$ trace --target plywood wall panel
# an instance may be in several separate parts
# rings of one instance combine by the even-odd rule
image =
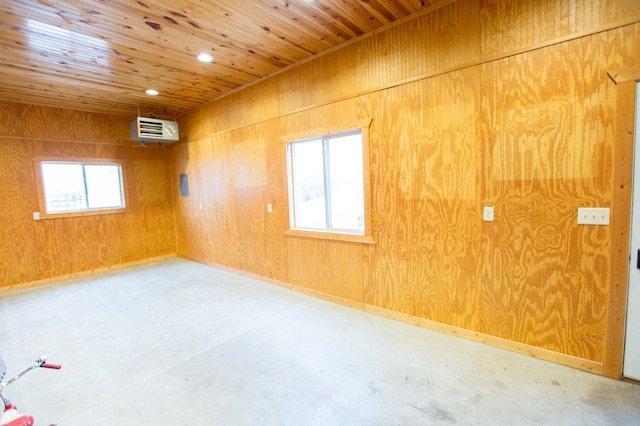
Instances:
[[[266,164],[266,145],[264,140],[260,135],[263,125],[259,125],[237,131],[230,134],[231,155],[230,160],[232,175],[232,184],[234,188],[235,220],[239,231],[234,238],[238,241],[238,259],[241,269],[245,270],[252,268],[254,273],[264,276],[268,275],[266,265],[260,260],[265,258],[265,237],[266,205],[264,201],[264,193],[267,185]]]
[[[612,236],[609,227],[577,226],[577,207],[610,206],[613,194],[614,124],[618,115],[614,85],[606,71],[639,65],[636,47],[640,40],[640,4],[630,0],[567,1],[460,0],[426,15],[364,39],[253,86],[249,92],[231,95],[180,118],[188,135],[187,144],[174,147],[174,180],[181,170],[188,170],[206,209],[199,211],[198,204],[176,198],[179,252],[198,259],[233,267],[367,305],[454,326],[596,363],[603,363],[606,343]],[[370,118],[370,145],[372,246],[284,236],[289,223],[284,142],[292,135]],[[483,206],[495,207],[495,222],[482,221]],[[266,213],[266,203],[273,204],[273,213]]]
[[[496,114],[488,124],[495,135],[492,160],[494,179],[501,180],[555,179],[602,176],[610,158],[599,156],[605,148],[606,133],[611,131],[611,120],[602,121],[602,110],[611,107],[606,91],[608,83],[601,78],[603,69],[599,69],[592,64],[586,69],[580,65],[604,48],[604,43],[594,49],[588,47],[586,42],[573,42],[561,47],[544,49],[533,52],[528,56],[512,58],[486,65],[482,73],[489,78],[485,87],[494,92],[492,110]],[[603,158],[599,164],[593,160]],[[579,56],[585,58],[576,61]]]
[[[576,220],[578,207],[609,205],[611,189],[612,145],[613,90],[602,76],[607,66],[592,58],[607,58],[606,36],[592,36],[532,52],[530,54],[482,65],[483,86],[490,93],[493,104],[486,106],[485,131],[490,144],[486,162],[490,167],[487,196],[495,205],[497,220],[487,230],[489,253],[484,261],[491,269],[483,274],[503,277],[484,291],[485,326],[488,333],[584,358],[602,361],[606,330],[607,248],[611,242],[608,230],[579,227]],[[599,236],[586,242],[583,236],[594,232]],[[489,321],[495,314],[501,321]]]
[[[187,140],[197,140],[215,132],[241,127],[253,123],[272,119],[297,111],[391,86],[398,82],[417,79],[496,57],[518,52],[578,33],[584,33],[640,18],[640,6],[633,0],[601,0],[590,2],[552,0],[545,2],[502,0],[459,0],[399,26],[363,39],[336,52],[331,52],[313,61],[309,61],[242,91],[228,95],[216,102],[210,103],[179,118]]]
[[[124,117],[101,114],[89,114],[80,111],[4,102],[0,106],[0,119],[3,125],[0,129],[0,136],[20,137],[53,141],[69,141],[114,144],[136,146],[139,142],[132,141],[130,137],[129,123],[134,117],[130,119]]]
[[[485,227],[487,250],[482,263],[487,277],[502,277],[483,287],[483,332],[584,358],[601,361],[605,333],[606,279],[609,270],[606,261],[609,237],[607,228],[577,226],[576,214],[578,206],[584,205],[573,191],[583,185],[568,181],[536,180],[519,182],[501,183],[496,205],[496,221]]]
[[[640,11],[640,5],[635,0],[596,0],[588,2],[576,1],[552,1],[482,0],[480,8],[482,30],[480,34],[482,47],[482,54],[488,57],[542,43],[552,39],[576,33],[587,32],[591,29],[606,26],[618,21],[623,21],[638,15]]]
[[[117,123],[126,127],[117,131],[128,136],[128,123],[119,117],[106,119],[101,115],[6,103],[0,114],[11,124],[1,131],[11,136],[0,138],[0,176],[3,182],[0,192],[0,201],[3,207],[0,217],[0,288],[61,277],[176,253],[170,174],[170,151],[131,145],[119,138],[111,139],[113,134],[108,128],[110,124]],[[34,221],[33,215],[39,208],[34,163],[35,157],[49,157],[71,159],[103,158],[126,160],[126,188],[131,212],[119,214],[49,219]],[[105,130],[105,134],[99,134],[100,129]]]
[[[408,80],[420,75],[436,73],[441,70],[453,68],[478,57],[479,44],[475,30],[479,29],[478,8],[477,2],[471,2],[464,8],[453,5],[446,6],[420,18],[412,21],[401,27],[397,27],[364,40],[358,45],[357,54],[358,90],[364,92],[394,84],[394,82]]]
[[[289,283],[326,294],[343,298],[355,302],[362,302],[363,288],[362,249],[360,245],[342,242],[326,241],[320,244],[312,239],[293,237],[288,237],[286,243],[288,278]]]
[[[403,86],[392,93],[380,93],[370,96],[371,114],[375,117],[371,130],[371,152],[373,176],[373,205],[376,245],[370,267],[371,280],[367,283],[365,300],[368,304],[456,325],[468,323],[469,306],[479,297],[475,295],[476,265],[479,259],[480,218],[476,202],[480,194],[477,177],[480,162],[475,126],[479,106],[476,100],[479,85],[462,73]],[[461,161],[466,167],[458,167]]]
[[[25,164],[29,165],[30,158],[29,151],[21,143],[6,139],[0,139],[0,179],[3,183],[0,192],[0,231],[3,237],[0,241],[0,260],[3,264],[0,268],[0,282],[10,282],[14,279],[23,280],[29,280],[33,275],[33,271],[23,266],[37,262],[34,239],[26,231],[32,219],[30,212],[35,208],[36,200],[33,196],[25,196],[22,189],[33,185],[34,176],[29,167],[26,174],[23,168]]]

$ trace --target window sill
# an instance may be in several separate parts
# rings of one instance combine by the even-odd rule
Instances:
[[[285,230],[285,236],[289,236],[306,238],[317,239],[346,242],[371,245],[375,245],[375,242],[372,236],[351,234],[342,234],[319,231],[312,231],[296,229]]]
[[[70,212],[56,213],[40,213],[40,220],[51,219],[57,219],[75,217],[95,216],[100,215],[104,215],[124,213],[131,213],[133,209],[125,207],[126,208],[106,209],[99,210],[81,211]]]

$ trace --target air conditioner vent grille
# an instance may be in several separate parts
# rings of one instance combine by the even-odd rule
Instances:
[[[140,129],[139,134],[142,136],[148,136],[161,138],[163,133],[163,127],[162,123],[154,122],[146,120],[139,120],[139,127]]]
[[[150,142],[161,142],[168,143],[178,141],[179,137],[178,124],[172,121],[138,117],[136,120],[131,122],[131,135],[132,139],[147,143]]]

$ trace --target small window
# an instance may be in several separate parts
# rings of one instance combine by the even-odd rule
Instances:
[[[321,233],[344,234],[362,236],[366,235],[367,211],[366,205],[368,198],[365,189],[369,180],[365,173],[366,144],[363,143],[363,137],[361,129],[291,142],[287,144],[288,158],[290,210],[291,227],[293,231],[313,231]]]
[[[66,161],[36,160],[36,169],[40,179],[40,206],[41,214],[48,215],[66,215],[95,214],[107,211],[120,211],[126,208],[122,164],[118,162],[86,161]]]

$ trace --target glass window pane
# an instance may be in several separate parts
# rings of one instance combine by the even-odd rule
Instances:
[[[362,144],[361,134],[352,134],[333,138],[327,141],[329,145],[329,166],[330,222],[332,228],[338,229],[364,232],[364,204],[363,181]]]
[[[295,227],[299,228],[322,229],[326,228],[323,159],[322,140],[313,140],[293,144],[291,152],[292,158]]]
[[[46,212],[57,212],[83,210],[87,208],[85,193],[83,172],[81,164],[55,163],[42,163],[41,166],[45,196]]]
[[[121,181],[120,166],[111,164],[93,164],[89,165],[85,165],[85,173],[87,189],[88,205],[90,209],[124,207],[121,188],[122,189]]]

